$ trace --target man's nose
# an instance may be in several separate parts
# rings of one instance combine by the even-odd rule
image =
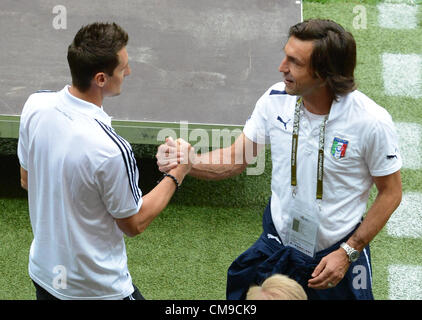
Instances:
[[[125,76],[127,76],[131,74],[131,69],[129,65],[128,64]]]
[[[279,72],[286,73],[290,72],[289,71],[287,64],[287,60],[285,57],[280,64],[279,67]]]

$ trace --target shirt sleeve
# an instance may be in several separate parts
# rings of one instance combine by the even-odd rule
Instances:
[[[269,134],[267,128],[267,117],[266,110],[267,110],[265,101],[268,94],[267,91],[257,102],[254,110],[251,116],[247,120],[243,129],[245,136],[254,142],[260,144],[270,144],[270,139]]]
[[[28,109],[30,109],[30,99],[28,99],[24,106],[23,110],[20,117],[19,135],[18,142],[17,153],[19,161],[21,167],[27,170],[28,152],[29,148],[28,143],[29,143],[27,126],[28,126],[27,120],[28,118]]]
[[[121,153],[104,161],[96,172],[95,179],[97,185],[104,204],[108,212],[115,218],[127,218],[137,213],[140,209],[142,205],[142,193],[138,185],[139,174],[134,157],[130,157],[130,159],[124,158]]]
[[[393,173],[399,170],[402,165],[402,159],[399,150],[398,138],[396,130],[390,115],[384,119],[375,121],[372,129],[368,138],[368,142],[365,157],[371,176],[385,176]]]

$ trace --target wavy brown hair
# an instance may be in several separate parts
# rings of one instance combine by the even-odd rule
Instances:
[[[357,88],[354,77],[354,72],[356,65],[356,43],[352,34],[335,22],[330,20],[314,19],[310,19],[292,26],[289,31],[289,37],[293,36],[298,39],[306,41],[307,40],[313,41],[314,47],[311,56],[310,66],[315,76],[325,80],[336,100],[340,96],[353,91]]]

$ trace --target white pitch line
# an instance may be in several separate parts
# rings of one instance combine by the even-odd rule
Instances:
[[[418,23],[417,19],[418,9],[417,5],[411,5],[404,3],[381,3],[377,6],[379,13],[378,18],[378,22],[380,27],[390,29],[413,29],[417,27]]]
[[[392,215],[388,221],[386,226],[388,234],[393,237],[402,238],[422,238],[422,193],[414,192],[407,192],[403,194],[402,201],[400,205]]]
[[[383,74],[385,93],[390,96],[405,96],[413,98],[418,98],[422,97],[422,56],[417,54],[399,54],[385,53],[382,54]]]
[[[389,298],[392,300],[422,300],[422,266],[406,265],[391,265],[388,267],[389,279]]]
[[[415,170],[422,169],[422,125],[415,123],[400,122],[396,122],[395,125],[397,132],[399,140],[399,148],[401,156],[403,160],[403,168],[407,169],[411,169]]]
[[[384,3],[402,4],[416,5],[416,1],[419,1],[417,0],[385,0]]]

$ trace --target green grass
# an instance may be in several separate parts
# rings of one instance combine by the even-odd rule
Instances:
[[[147,299],[225,299],[226,272],[231,262],[254,242],[261,232],[262,213],[270,195],[271,166],[270,155],[267,150],[265,174],[258,176],[243,175],[225,181],[207,182],[187,177],[180,192],[176,194],[171,203],[143,234],[134,238],[126,239],[129,268],[135,283]],[[358,63],[356,75],[360,90],[389,110],[395,121],[422,123],[421,99],[389,97],[384,94],[380,56],[383,52],[400,53],[422,53],[418,39],[422,39],[422,31],[420,27],[411,32],[382,30],[378,26],[376,5],[379,1],[358,1],[323,0],[304,2],[304,19],[315,17],[333,19],[352,32],[356,39],[358,48]],[[14,199],[0,198],[0,299],[34,299],[34,291],[27,273],[28,254],[32,237],[26,199]],[[372,253],[374,294],[376,299],[388,299],[388,265],[393,264],[403,264],[422,265],[422,239],[399,239],[390,237],[384,228],[371,244]],[[403,191],[422,191],[422,170],[402,170]],[[356,4],[363,4],[367,10],[368,20],[367,29],[354,30],[353,25],[353,9]],[[375,195],[374,189],[371,194],[371,203]],[[149,157],[154,152],[147,148]]]
[[[29,249],[32,239],[32,232],[29,220],[28,207],[26,199],[0,199],[0,299],[32,299],[36,297],[32,288],[32,283],[28,275],[28,259]]]
[[[128,239],[127,243],[130,269],[135,281],[148,299],[224,299],[225,295],[226,273],[227,269],[233,260],[256,240],[260,232],[261,216],[261,208],[256,210],[241,208],[230,209],[215,207],[208,207],[176,206],[172,205],[138,238]]]

